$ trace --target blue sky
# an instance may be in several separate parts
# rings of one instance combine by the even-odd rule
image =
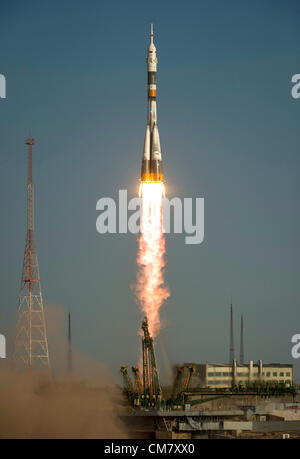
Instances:
[[[229,304],[232,295],[235,317],[235,338],[238,343],[240,313],[244,313],[245,359],[295,363],[299,376],[299,363],[291,358],[291,335],[300,333],[298,280],[299,276],[299,123],[300,101],[291,97],[291,76],[300,72],[300,4],[296,1],[168,1],[161,2],[129,1],[30,1],[2,1],[0,20],[0,71],[7,80],[7,98],[0,100],[1,176],[1,289],[0,318],[5,332],[15,320],[25,238],[26,212],[26,138],[30,131],[35,139],[34,164],[36,232],[44,303],[59,305],[72,314],[74,344],[89,355],[106,362],[116,374],[120,363],[134,364],[138,358],[140,314],[130,286],[135,283],[137,242],[134,235],[99,235],[96,231],[96,201],[102,197],[117,197],[119,189],[127,189],[131,198],[137,193],[146,117],[146,55],[150,22],[154,22],[158,61],[158,118],[168,196],[205,197],[205,241],[199,246],[186,245],[182,235],[168,235],[166,279],[172,293],[162,312],[165,325],[163,336],[171,363],[187,361],[227,361],[229,352]]]

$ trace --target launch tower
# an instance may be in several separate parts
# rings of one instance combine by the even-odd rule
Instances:
[[[148,327],[148,322],[147,317],[144,317],[142,324],[142,328],[144,335],[142,341],[143,363],[143,383],[144,395],[146,399],[148,399],[150,406],[155,406],[161,398],[162,391],[160,385],[155,353],[154,350],[153,339],[150,335]]]

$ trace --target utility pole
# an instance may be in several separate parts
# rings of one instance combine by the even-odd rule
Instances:
[[[232,305],[231,303],[230,312],[230,341],[229,360],[229,364],[232,364],[235,357],[234,354],[234,341],[233,322],[233,310]]]

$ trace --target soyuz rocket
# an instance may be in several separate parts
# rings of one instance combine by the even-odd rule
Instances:
[[[156,83],[157,63],[156,48],[153,42],[153,24],[151,24],[150,33],[150,43],[146,60],[147,64],[148,82],[148,111],[146,131],[145,135],[141,174],[141,182],[163,182],[162,160],[159,134],[157,124],[156,93]]]

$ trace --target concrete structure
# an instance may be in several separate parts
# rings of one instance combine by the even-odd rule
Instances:
[[[277,434],[277,438],[282,438],[281,435],[287,433],[295,438],[300,438],[300,421],[266,420],[266,416],[261,416],[259,420],[249,420],[246,416],[246,410],[228,410],[224,411],[206,410],[159,411],[155,410],[147,411],[138,410],[129,412],[127,411],[119,412],[118,415],[130,431],[131,438],[180,439],[213,438],[234,438],[238,437],[249,438],[273,438],[273,434]]]
[[[212,364],[208,363],[202,364],[186,363],[184,366],[188,369],[192,364],[195,368],[195,372],[190,383],[190,389],[205,388],[230,388],[232,383],[245,385],[250,382],[259,381],[274,383],[284,383],[289,386],[293,383],[294,377],[294,369],[292,364],[282,364],[278,363],[264,364],[261,359],[255,365],[252,360],[247,364],[239,364],[234,359],[232,365],[226,364]]]

